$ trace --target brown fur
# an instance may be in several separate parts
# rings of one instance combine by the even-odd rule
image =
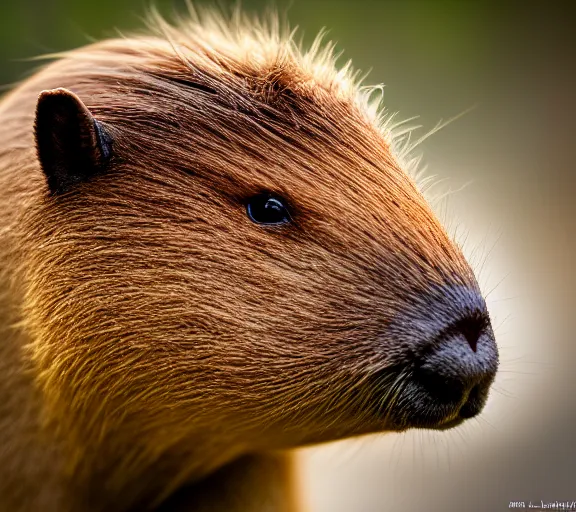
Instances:
[[[68,53],[19,86],[0,103],[0,241],[4,319],[0,349],[1,448],[0,457],[0,510],[140,510],[158,506],[169,497],[162,510],[295,510],[289,466],[276,450],[395,428],[363,411],[371,390],[360,391],[370,373],[406,361],[411,351],[387,335],[387,326],[432,285],[452,284],[477,289],[473,274],[394,155],[389,135],[348,71],[337,72],[330,54],[316,48],[305,54],[273,27],[265,28],[238,18],[226,25],[209,15],[201,25],[196,21],[178,29],[163,26],[163,35],[109,40]],[[114,156],[108,170],[66,194],[49,195],[36,157],[33,136],[35,103],[40,91],[60,87],[73,90],[114,138]],[[294,223],[270,229],[250,222],[245,211],[246,199],[263,190],[275,191],[290,201]]]

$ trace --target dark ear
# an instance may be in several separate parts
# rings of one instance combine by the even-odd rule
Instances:
[[[75,94],[65,89],[61,88],[42,92],[38,99],[35,123],[35,135],[38,157],[51,193],[55,194],[67,191],[76,184],[86,181],[105,167],[111,156],[112,140],[102,123],[94,119],[89,110]]]

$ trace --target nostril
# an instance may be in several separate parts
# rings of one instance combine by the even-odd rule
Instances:
[[[455,333],[463,334],[473,352],[477,352],[478,340],[485,329],[487,324],[486,315],[479,313],[475,313],[462,318],[453,323],[449,330]]]

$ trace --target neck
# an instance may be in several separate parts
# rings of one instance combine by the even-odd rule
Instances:
[[[160,506],[157,512],[177,512],[181,511],[208,512],[218,511],[237,512],[294,512],[298,511],[294,469],[295,457],[292,453],[266,453],[268,454],[246,455],[228,464],[198,483],[182,488]]]
[[[222,511],[231,512],[293,512],[297,511],[294,468],[295,455],[284,452],[267,452],[255,454],[240,454],[207,438],[193,442],[176,445],[153,458],[148,445],[130,444],[131,449],[125,452],[112,450],[105,444],[88,450],[84,459],[85,468],[84,477],[79,481],[75,497],[88,505],[84,510],[119,512],[146,511],[175,512],[181,511],[196,512]],[[75,493],[74,486],[64,491]]]

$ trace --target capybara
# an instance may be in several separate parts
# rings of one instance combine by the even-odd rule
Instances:
[[[374,433],[419,428],[446,429],[480,413],[498,367],[498,354],[486,306],[470,266],[432,212],[398,152],[397,131],[349,66],[338,69],[331,47],[318,41],[305,51],[278,21],[260,22],[237,13],[228,18],[209,12],[170,25],[157,17],[148,34],[107,40],[60,55],[6,95],[0,104],[0,510],[13,512],[130,511],[157,510],[283,512],[302,510],[295,478],[294,447]]]

